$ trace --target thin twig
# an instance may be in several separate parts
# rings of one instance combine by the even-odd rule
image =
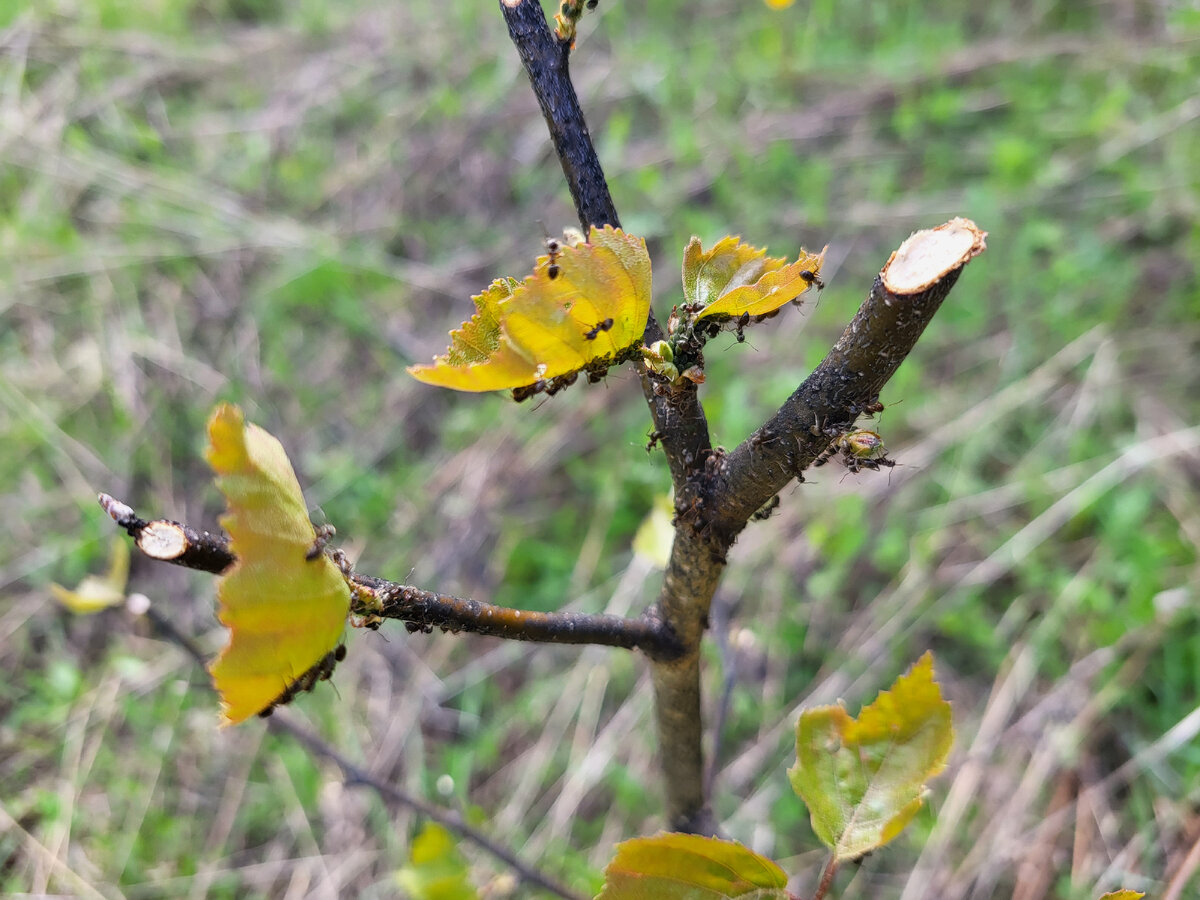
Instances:
[[[334,763],[342,770],[346,787],[361,785],[369,788],[391,803],[411,808],[480,847],[484,851],[508,865],[524,880],[567,900],[583,900],[580,896],[536,869],[524,863],[508,849],[465,821],[455,812],[431,804],[375,777],[345,757],[319,736],[288,718],[286,711],[276,710],[266,723],[271,730],[288,734],[307,747],[311,753]],[[156,630],[170,642],[180,646],[198,666],[205,668],[208,662],[196,643],[181,631],[168,619],[151,606],[144,614]]]
[[[634,620],[612,615],[523,611],[441,594],[406,585],[387,583],[380,584],[378,579],[355,576],[356,583],[370,588],[378,605],[377,616],[405,620],[411,630],[437,628],[452,632],[462,630],[479,634],[518,640],[564,644],[592,644],[642,650],[651,658],[667,660],[679,656],[682,648],[666,626],[650,612]]]
[[[99,493],[98,502],[108,515],[134,539],[138,548],[148,557],[193,569],[218,574],[232,565],[235,559],[227,536],[197,530],[187,525],[170,520],[161,519],[148,521],[139,518],[131,507],[105,493]]]
[[[355,574],[350,577],[360,590],[351,613],[368,617],[403,620],[410,631],[429,631],[436,627],[446,631],[463,631],[515,640],[564,644],[590,644],[640,650],[653,659],[670,660],[682,654],[682,647],[670,628],[651,612],[635,619],[601,614],[524,611],[441,594],[371,576]],[[204,532],[174,521],[141,519],[130,506],[106,494],[100,494],[100,504],[110,516],[134,538],[136,546],[151,559],[211,573],[223,572],[236,561],[227,536]]]
[[[336,764],[343,771],[346,787],[361,785],[371,789],[394,804],[410,807],[475,844],[486,852],[507,864],[524,880],[567,900],[583,900],[582,896],[573,892],[543,873],[524,863],[509,850],[463,820],[459,814],[428,803],[392,785],[378,779],[346,758],[317,735],[282,716],[276,714],[267,721],[271,729],[286,732],[308,747],[311,752]]]
[[[836,856],[831,853],[828,861],[823,871],[822,876],[812,900],[822,900],[828,892],[831,886],[838,867],[838,862]]]

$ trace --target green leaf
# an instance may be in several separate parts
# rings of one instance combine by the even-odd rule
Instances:
[[[470,900],[478,897],[478,893],[470,881],[467,863],[459,851],[454,836],[442,826],[431,822],[426,825],[413,841],[409,864],[400,869],[395,876],[400,887],[414,900]]]
[[[766,900],[787,900],[787,877],[779,866],[738,843],[688,834],[664,833],[653,837],[633,839],[617,845],[617,854],[607,868],[605,885],[597,900],[718,900],[722,898],[752,898]]]
[[[933,676],[933,656],[927,652],[914,667],[861,712],[857,721],[840,705],[803,711],[797,725],[797,764],[788,771],[793,788],[809,807],[814,832],[833,851],[838,861],[852,860],[893,840],[922,806],[925,781],[943,769],[953,740],[950,704],[943,699]]]

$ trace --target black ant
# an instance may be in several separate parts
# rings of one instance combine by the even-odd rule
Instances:
[[[815,285],[818,290],[823,290],[825,285],[823,281],[817,274],[810,270],[804,270],[799,273],[801,279],[805,281],[807,285],[811,286]]]
[[[599,333],[608,331],[612,328],[614,323],[613,319],[609,317],[598,323],[588,331],[583,334],[586,340],[595,340]]]
[[[558,260],[562,247],[562,243],[559,239],[547,236],[545,244],[549,257],[549,262],[547,268],[547,275],[549,279],[553,280],[557,278],[560,272],[560,267],[558,264]]]
[[[750,322],[750,313],[747,311],[741,314],[737,321],[736,330],[736,339],[739,344],[745,341],[744,329]]]
[[[649,440],[645,448],[648,453],[652,451],[658,444],[661,438],[664,436],[662,432],[657,430],[652,430],[647,436]]]

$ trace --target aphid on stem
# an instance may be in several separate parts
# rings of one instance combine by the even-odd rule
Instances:
[[[895,461],[887,457],[884,442],[878,433],[867,430],[855,430],[839,436],[814,460],[813,466],[821,466],[839,454],[843,464],[851,473],[857,473],[864,469],[877,471],[882,467],[892,468],[896,465]]]

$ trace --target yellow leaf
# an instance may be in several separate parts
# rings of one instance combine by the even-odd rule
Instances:
[[[763,900],[785,900],[792,895],[786,892],[787,876],[776,863],[735,842],[689,834],[662,833],[652,837],[634,839],[618,844],[616,855],[605,869],[605,886],[597,900],[722,900],[741,897]]]
[[[220,522],[229,534],[237,562],[219,581],[220,621],[231,629],[230,643],[209,668],[222,699],[223,724],[233,724],[264,711],[328,674],[349,613],[350,591],[343,574],[324,553],[310,554],[316,538],[297,479],[281,444],[262,428],[244,423],[240,408],[222,404],[213,413],[208,423],[209,445],[206,455],[229,510]]]
[[[674,529],[672,523],[674,512],[673,500],[669,494],[665,494],[655,499],[650,510],[637,530],[633,542],[633,549],[635,553],[647,558],[655,567],[662,569],[667,567],[674,538]]]
[[[412,842],[410,863],[395,873],[398,884],[412,900],[471,900],[480,896],[469,880],[469,868],[458,847],[456,838],[442,826],[432,822],[426,824]]]
[[[466,391],[485,391],[523,388],[585,370],[597,372],[628,358],[641,341],[649,311],[651,287],[650,260],[643,240],[610,227],[592,228],[587,242],[563,246],[552,261],[546,256],[540,257],[533,273],[522,282],[501,278],[474,299],[477,314],[451,335],[451,347],[431,365],[411,366],[408,372],[424,383]]]
[[[1144,892],[1126,889],[1104,894],[1099,900],[1140,900],[1145,897]]]
[[[74,591],[55,584],[50,585],[51,591],[60,602],[76,614],[90,614],[121,603],[125,600],[125,592],[127,584],[130,551],[127,542],[122,538],[117,538],[111,546],[109,570],[103,576],[91,575],[85,577]]]
[[[797,298],[818,281],[825,253],[810,254],[802,250],[795,262],[788,264],[784,257],[766,257],[766,251],[743,243],[736,237],[724,238],[706,252],[698,238],[693,237],[685,249],[683,272],[685,304],[699,308],[693,316],[697,320],[707,318],[728,319],[743,315],[760,316],[774,311]]]
[[[797,764],[788,771],[793,788],[809,808],[815,834],[834,851],[837,860],[852,860],[894,839],[922,806],[925,781],[943,769],[953,740],[950,705],[942,697],[933,676],[933,657],[927,653],[855,719],[840,705],[803,711],[797,724]]]

